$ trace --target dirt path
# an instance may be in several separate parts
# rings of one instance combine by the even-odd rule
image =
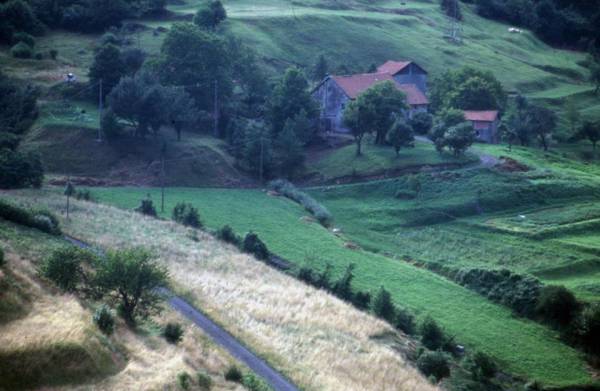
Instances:
[[[255,374],[261,377],[276,391],[300,391],[297,387],[283,375],[271,367],[268,363],[248,349],[245,345],[197,309],[180,297],[176,296],[166,288],[161,288],[161,293],[168,297],[168,303],[172,308],[191,321],[198,327],[202,329],[211,339],[226,350],[233,356],[241,362],[248,366]],[[65,236],[65,239],[77,247],[89,249],[99,254],[102,254],[102,250],[96,248],[85,242],[69,236]]]

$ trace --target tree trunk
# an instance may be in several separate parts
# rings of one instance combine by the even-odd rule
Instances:
[[[357,137],[355,138],[357,147],[356,152],[356,156],[361,156],[362,154],[361,149],[362,137]]]
[[[70,202],[70,196],[67,195],[67,206],[66,210],[67,220],[69,220],[69,216]]]

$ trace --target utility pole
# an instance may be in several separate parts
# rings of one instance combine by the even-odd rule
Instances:
[[[261,131],[260,138],[260,161],[259,174],[260,182],[263,183],[263,174],[264,154],[264,141],[263,136]]]
[[[103,92],[103,83],[101,78],[99,81],[99,99],[98,103],[99,117],[98,136],[97,141],[100,142],[102,141],[102,125],[101,127],[102,122],[103,100],[103,96],[102,98]]]
[[[219,119],[218,106],[218,81],[216,78],[214,81],[214,111],[213,115],[214,119],[214,136],[218,138],[218,123]]]
[[[164,213],[164,195],[165,188],[164,190],[165,174],[165,162],[166,144],[164,141],[161,150],[161,213]]]

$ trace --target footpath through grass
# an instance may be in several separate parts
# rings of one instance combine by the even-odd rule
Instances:
[[[391,291],[394,301],[411,309],[420,316],[431,315],[470,350],[481,350],[490,354],[499,360],[508,371],[531,380],[537,380],[548,386],[561,386],[590,384],[592,380],[580,353],[560,342],[556,333],[536,323],[513,317],[509,310],[493,303],[426,270],[416,268],[405,263],[371,253],[346,248],[344,240],[335,236],[319,225],[306,219],[302,209],[286,199],[270,197],[258,190],[228,190],[167,188],[164,217],[168,217],[175,204],[181,201],[191,202],[198,208],[206,225],[210,228],[217,228],[225,224],[231,225],[235,231],[242,233],[253,230],[265,241],[271,250],[288,259],[298,266],[305,265],[322,269],[327,262],[332,263],[337,277],[350,262],[356,264],[356,288],[375,292],[382,284]],[[156,205],[160,207],[160,190],[141,188],[97,188],[92,191],[100,201],[130,209],[136,207],[142,198],[150,194]]]

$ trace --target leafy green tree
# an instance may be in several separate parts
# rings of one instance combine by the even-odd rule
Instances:
[[[585,350],[596,355],[600,354],[600,304],[594,303],[585,307],[582,312],[578,324],[578,333],[581,339],[581,342]]]
[[[198,210],[190,203],[178,202],[172,212],[172,219],[177,222],[183,225],[195,228],[200,228],[203,226]]]
[[[507,97],[502,85],[494,76],[490,71],[483,71],[469,67],[464,67],[457,70],[451,70],[447,71],[433,81],[430,91],[430,108],[435,112],[447,107],[451,107],[464,110],[477,110],[483,107],[477,100],[476,97],[481,96],[485,98],[485,104],[490,105],[482,109],[497,109],[501,110],[505,107]]]
[[[227,36],[227,51],[232,63],[232,72],[235,76],[237,84],[241,89],[243,94],[240,100],[249,105],[248,116],[250,117],[258,111],[253,107],[264,103],[269,92],[269,88],[265,71],[259,63],[256,52],[234,36]]]
[[[421,341],[425,347],[431,350],[435,350],[439,349],[444,345],[445,341],[445,336],[443,331],[438,325],[431,317],[427,316],[423,321],[420,327],[419,332],[421,336]]]
[[[393,322],[395,317],[396,313],[392,300],[391,295],[382,285],[374,299],[373,306],[373,311],[375,315],[391,323]]]
[[[404,93],[397,89],[394,83],[387,81],[376,84],[361,94],[354,100],[349,103],[344,113],[344,122],[346,126],[350,128],[357,142],[357,155],[360,155],[360,143],[365,133],[373,133],[376,135],[375,144],[384,144],[387,132],[393,123],[394,118],[391,114],[400,113],[408,107]]]
[[[124,67],[124,71],[123,74],[130,76],[132,76],[140,70],[146,58],[146,54],[143,50],[136,48],[128,48],[120,52],[121,61]]]
[[[0,188],[8,189],[17,188],[32,187],[37,188],[41,187],[44,177],[44,170],[40,158],[36,153],[13,151],[9,149],[0,149]]]
[[[196,107],[194,100],[183,88],[172,87],[164,90],[164,97],[168,105],[168,114],[167,112],[168,121],[175,131],[177,135],[177,140],[180,141],[182,130],[192,128],[199,120],[200,114]]]
[[[184,88],[193,98],[199,110],[212,112],[215,104],[214,96],[217,91],[217,103],[227,101],[232,92],[232,63],[225,40],[190,23],[176,23],[172,27],[162,43],[160,55],[156,62],[156,68],[159,73],[161,81],[167,85],[179,86]]]
[[[449,148],[456,157],[462,154],[472,145],[475,140],[475,135],[472,124],[469,122],[464,122],[458,125],[450,127],[445,133],[441,141],[442,145]]]
[[[498,101],[499,97],[498,92],[490,82],[490,81],[478,76],[474,76],[466,80],[464,83],[460,84],[455,92],[449,94],[448,101],[448,106],[451,107],[461,108],[464,110],[478,110],[499,109],[503,105]]]
[[[580,305],[572,292],[571,292],[563,286],[556,286],[551,285],[542,287],[536,308],[536,311],[543,319],[552,324],[561,327],[566,327],[572,322],[579,309]]]
[[[352,264],[349,264],[346,269],[344,274],[334,285],[332,291],[335,295],[344,300],[348,301],[352,301],[353,297],[352,285],[352,281],[354,277],[353,271],[356,265]]]
[[[124,74],[125,67],[122,61],[119,48],[112,44],[108,44],[100,48],[94,57],[94,60],[90,68],[89,73],[90,84],[93,86],[95,91],[99,91],[99,83],[102,79],[103,94],[103,98],[111,92],[114,87],[118,84],[120,79]]]
[[[409,121],[410,126],[411,126],[416,134],[425,135],[430,131],[433,125],[433,116],[426,112],[416,112],[413,116]]]
[[[88,250],[80,249],[73,246],[65,246],[53,251],[51,255],[43,261],[40,271],[43,276],[56,284],[60,288],[65,291],[73,292],[80,289],[82,283],[88,283],[88,278],[82,265],[87,264],[93,266],[96,262],[96,258],[94,254]]]
[[[450,375],[450,371],[449,360],[448,355],[440,351],[433,352],[425,352],[421,354],[417,361],[417,366],[422,373],[427,376],[432,376],[438,381],[445,377],[447,377]]]
[[[305,159],[305,155],[302,143],[296,135],[293,128],[293,125],[290,125],[288,120],[284,129],[274,140],[274,158],[278,167],[280,172],[286,177],[290,177],[302,167]]]
[[[285,123],[288,118],[293,118],[304,111],[309,119],[314,119],[318,113],[318,109],[314,100],[310,94],[308,83],[302,71],[296,67],[292,67],[287,69],[284,75],[278,82],[273,91],[269,104],[268,115],[271,125],[273,133],[276,134],[283,130]]]
[[[261,181],[269,176],[271,172],[273,163],[273,140],[270,132],[261,127],[249,127],[244,136],[244,145],[242,153],[243,160],[251,172],[257,175]]]
[[[524,126],[528,133],[536,137],[545,152],[548,150],[550,138],[556,126],[557,121],[555,111],[540,106],[530,105],[527,109],[525,115],[525,122]]]
[[[446,128],[452,127],[457,125],[465,121],[464,113],[462,110],[458,109],[451,108],[447,108],[439,112],[437,117],[438,121],[443,123]]]
[[[31,85],[11,80],[0,71],[0,132],[5,132],[18,134],[22,134],[31,126],[37,115],[37,101],[40,91]]]
[[[393,146],[396,152],[396,156],[399,156],[399,152],[401,148],[407,148],[414,147],[414,135],[412,127],[406,122],[402,116],[397,116],[397,118],[388,132],[387,138],[389,143]]]
[[[122,136],[123,129],[118,119],[113,110],[110,108],[104,111],[101,118],[100,124],[102,132],[109,143],[114,142]]]
[[[316,132],[314,124],[308,116],[305,110],[301,109],[299,113],[292,118],[288,118],[285,122],[283,130],[291,129],[301,143],[305,145],[312,141],[314,137]]]
[[[252,254],[259,260],[267,260],[270,254],[266,245],[255,233],[251,232],[246,234],[242,243],[242,250],[247,253]]]
[[[327,75],[329,70],[329,66],[325,56],[321,54],[314,65],[311,74],[313,81],[318,82],[322,81]]]
[[[125,320],[131,324],[139,317],[144,318],[160,310],[160,304],[163,299],[158,289],[167,286],[170,278],[166,267],[157,264],[149,252],[138,248],[124,250],[109,252],[103,262],[99,262],[95,280],[96,285],[102,293],[107,294],[120,302],[119,308]]]
[[[221,23],[227,18],[227,14],[225,9],[223,5],[220,0],[211,0],[199,9],[194,17],[193,22],[198,26],[205,29],[213,31],[216,30],[217,26]]]
[[[494,377],[498,370],[496,363],[489,356],[482,352],[476,352],[467,359],[466,364],[466,368],[471,374],[474,380],[477,381],[485,382]]]
[[[595,152],[597,142],[600,141],[600,122],[593,122],[585,121],[580,130],[580,137],[584,138],[588,140],[592,143],[593,149]]]
[[[28,2],[21,0],[12,0],[0,3],[0,40],[10,44],[13,38],[13,33],[18,32],[25,32],[31,34],[38,34],[42,33],[43,29],[42,25],[31,8]]]

